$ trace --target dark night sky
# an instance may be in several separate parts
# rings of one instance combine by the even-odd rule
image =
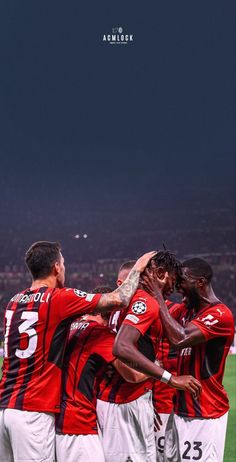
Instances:
[[[221,206],[227,198],[233,208],[233,189],[235,170],[235,2],[231,0],[177,1],[115,1],[16,1],[0,2],[0,95],[1,215],[5,217],[2,226],[6,227],[15,220],[24,229],[25,209],[36,215],[40,210],[40,217],[47,231],[48,214],[53,213],[54,223],[59,219],[61,209],[82,210],[85,214],[98,209],[119,214],[119,210],[135,208],[135,214],[142,214],[142,208],[181,207],[185,202],[191,215],[191,197],[204,197],[205,205],[215,196]],[[134,35],[134,42],[123,46],[104,44],[102,40],[103,34],[109,34],[114,26],[122,26],[125,32]]]

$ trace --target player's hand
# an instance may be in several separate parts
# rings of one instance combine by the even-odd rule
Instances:
[[[156,255],[157,251],[153,251],[146,253],[139,258],[136,262],[133,268],[135,270],[141,273],[144,271],[147,265],[152,258]]]
[[[157,413],[155,409],[154,410],[154,431],[156,432],[160,430],[162,425],[162,421],[159,414]]]
[[[168,384],[173,387],[180,390],[188,391],[192,394],[194,398],[198,398],[201,392],[202,388],[201,384],[197,379],[190,375],[176,376],[172,376]]]
[[[162,292],[163,289],[167,282],[168,276],[168,272],[165,272],[163,279],[160,279],[155,273],[155,278],[153,273],[150,269],[146,268],[142,276],[141,281],[144,289],[154,297]]]

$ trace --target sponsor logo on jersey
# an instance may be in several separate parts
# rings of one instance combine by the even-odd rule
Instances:
[[[135,324],[137,324],[139,322],[139,318],[137,316],[130,314],[129,314],[124,318],[128,320],[129,320]]]
[[[79,297],[83,297],[82,298],[87,296],[87,293],[78,289],[74,289],[74,293]]]
[[[147,307],[145,303],[141,301],[139,301],[135,302],[132,306],[132,312],[136,314],[144,314],[146,311]]]
[[[185,348],[181,350],[180,355],[181,356],[190,356],[192,351],[192,347],[187,347],[189,348]]]

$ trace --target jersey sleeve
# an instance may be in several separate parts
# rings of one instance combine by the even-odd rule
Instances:
[[[126,325],[130,325],[136,328],[143,336],[152,324],[154,320],[158,317],[159,309],[159,304],[151,297],[144,301],[142,298],[137,298],[132,300],[130,305],[126,313],[126,315],[122,324]]]
[[[96,307],[101,297],[101,294],[93,294],[87,293],[78,289],[64,288],[59,291],[57,295],[58,299],[57,298],[58,308],[62,319],[64,319],[72,317],[76,317],[80,316],[84,314],[91,313]]]
[[[115,338],[115,334],[112,332],[107,331],[102,334],[99,338],[98,351],[99,355],[108,363],[109,363],[115,360],[115,356],[112,353],[113,346]]]
[[[220,337],[222,336],[227,337],[233,335],[234,325],[232,316],[228,309],[222,305],[217,306],[219,307],[215,306],[210,308],[201,315],[195,319],[190,322],[195,325],[200,329],[204,336],[207,341],[215,337]]]

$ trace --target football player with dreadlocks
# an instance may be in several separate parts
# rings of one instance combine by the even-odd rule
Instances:
[[[117,335],[113,349],[114,355],[131,367],[141,371],[148,376],[161,380],[171,386],[188,391],[195,396],[199,395],[201,388],[200,383],[191,376],[184,376],[174,377],[155,363],[159,340],[162,336],[162,326],[159,316],[159,306],[156,300],[143,288],[142,283],[131,301],[124,320]],[[154,418],[153,409],[151,405],[147,414],[147,403],[151,403],[152,399],[150,388],[143,395],[125,405],[114,405],[112,409],[109,405],[104,411],[102,418],[103,445],[106,457],[106,462],[114,461],[121,462],[128,460],[152,462],[156,462],[156,452],[154,434]],[[151,261],[150,272],[159,282],[164,297],[169,296],[173,289],[179,267],[179,263],[173,254],[168,251],[159,251]],[[139,430],[140,424],[146,420],[146,433],[144,436]],[[164,276],[168,270],[168,277],[163,285]]]

